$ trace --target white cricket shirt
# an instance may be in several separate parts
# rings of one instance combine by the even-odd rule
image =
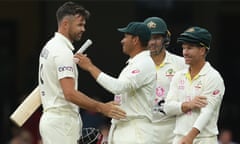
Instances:
[[[41,97],[43,108],[45,110],[52,108],[60,108],[58,107],[64,108],[67,110],[72,110],[76,112],[78,112],[78,106],[66,100],[63,93],[59,80],[66,77],[71,77],[76,80],[75,81],[75,89],[77,89],[78,81],[77,82],[78,75],[78,71],[76,65],[73,60],[73,54],[72,50],[74,50],[74,48],[72,44],[66,37],[61,34],[56,32],[53,38],[47,42],[43,49],[42,49],[39,60],[39,82]]]
[[[152,110],[151,112],[152,102],[154,97],[156,84],[156,74],[155,65],[150,55],[150,51],[146,50],[141,52],[131,59],[128,60],[128,64],[122,71],[117,79],[107,75],[108,74],[102,73],[97,77],[97,82],[105,88],[114,94],[115,94],[115,101],[120,102],[122,109],[126,111],[127,115],[127,120],[142,118],[148,118],[150,121],[152,118]]]
[[[156,65],[157,75],[157,85],[155,93],[154,105],[152,111],[153,109],[153,122],[167,121],[175,118],[176,117],[166,115],[166,114],[163,109],[165,101],[165,99],[169,90],[170,83],[172,79],[172,78],[175,74],[178,71],[188,67],[185,63],[185,62],[184,58],[173,54],[166,51],[166,55],[161,65],[157,66]]]
[[[191,81],[190,75],[187,68],[176,73],[172,80],[170,85],[170,89],[166,99],[166,102],[164,110],[169,114],[177,114],[176,122],[176,126],[174,132],[176,134],[182,135],[186,135],[193,127],[197,128],[201,133],[196,137],[205,137],[216,136],[218,133],[217,122],[219,114],[220,107],[225,90],[224,82],[220,74],[207,62],[205,64],[197,76],[195,76]],[[196,110],[189,111],[188,113],[183,113],[181,110],[181,106],[183,102],[189,101],[193,99],[196,95],[206,96],[208,103],[206,107]]]

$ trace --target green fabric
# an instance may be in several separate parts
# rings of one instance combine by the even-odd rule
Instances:
[[[201,28],[201,27],[196,26],[194,27],[189,28],[182,33],[180,35],[177,40],[178,43],[186,43],[184,42],[196,44],[207,48],[208,49],[210,49],[210,45],[212,36],[211,35],[205,28]]]
[[[130,22],[126,27],[122,28],[118,28],[118,31],[129,34],[136,36],[139,36],[140,40],[147,41],[149,41],[151,36],[151,33],[149,29],[144,23],[140,22]]]
[[[145,18],[144,22],[148,27],[151,31],[151,34],[159,34],[166,35],[168,30],[167,27],[167,26],[164,20],[158,17],[150,17],[146,19]]]

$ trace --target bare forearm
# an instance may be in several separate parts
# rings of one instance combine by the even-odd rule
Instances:
[[[181,107],[183,112],[185,113],[191,110],[195,109],[199,109],[206,106],[207,104],[207,98],[204,96],[195,96],[197,97],[193,97],[195,98],[191,100],[192,101],[182,103],[182,107]]]
[[[200,132],[199,130],[193,127],[191,130],[192,131],[188,131],[190,132],[180,140],[179,144],[192,144],[194,140]]]
[[[99,112],[103,114],[108,117],[116,119],[121,119],[126,118],[126,112],[124,111],[119,107],[117,106],[120,105],[114,102],[102,103],[90,98],[82,93],[78,91],[76,91],[75,95],[72,95],[70,100],[69,98],[69,101],[76,104],[80,107],[84,109],[86,109],[90,111]]]
[[[89,97],[81,92],[74,89],[74,79],[69,77],[70,78],[64,78],[60,80],[60,83],[63,90],[64,96],[66,100],[75,104],[82,108],[92,111],[99,112],[109,117],[117,119],[125,118],[126,117],[126,113],[121,109],[117,106],[120,104],[114,103],[105,103],[99,102]]]
[[[71,99],[68,100],[75,104],[84,109],[85,109],[96,112],[101,112],[101,105],[103,105],[103,103],[97,101],[87,96],[81,92],[77,91],[75,91],[75,95],[74,93],[72,97],[71,95]]]
[[[188,132],[187,137],[193,140],[195,139],[200,132],[198,129],[193,127],[189,133]]]

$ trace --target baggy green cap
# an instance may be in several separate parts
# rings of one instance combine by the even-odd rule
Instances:
[[[164,35],[167,34],[168,29],[167,28],[166,22],[161,18],[157,17],[150,17],[146,19],[145,18],[144,23],[148,26],[149,30],[150,28],[151,34],[160,34]]]
[[[151,33],[149,29],[144,23],[140,22],[130,22],[126,27],[122,28],[118,28],[118,31],[129,34],[136,36],[139,36],[140,40],[145,41],[149,41],[151,36]]]
[[[193,26],[195,27],[191,27],[186,30],[182,33],[181,33],[179,38],[177,40],[178,43],[182,43],[186,42],[195,44],[200,45],[207,48],[208,49],[210,49],[211,38],[212,38],[211,34],[204,28],[199,27],[197,26]]]

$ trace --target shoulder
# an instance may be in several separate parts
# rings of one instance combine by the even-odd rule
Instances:
[[[175,54],[169,53],[170,58],[174,61],[180,63],[185,63],[185,61],[183,57]]]
[[[210,76],[208,77],[211,77],[215,79],[217,78],[218,79],[223,79],[221,74],[220,74],[218,70],[217,70],[211,65],[210,64],[211,63],[207,63],[209,64],[209,73]]]
[[[138,54],[133,58],[134,64],[135,65],[139,66],[140,67],[146,68],[147,67],[155,67],[155,64],[151,56],[150,55],[150,51],[142,51],[142,52]]]
[[[46,45],[46,47],[47,47],[56,53],[62,53],[69,54],[73,52],[68,48],[68,46],[65,42],[60,40],[56,38],[52,38],[51,41],[50,39]]]
[[[138,63],[136,63],[139,67],[145,69],[150,69],[148,70],[154,69],[155,71],[155,64],[152,58],[150,57],[152,56],[144,56],[146,57],[138,61]]]
[[[209,86],[211,85],[216,85],[214,86],[219,85],[220,85],[224,87],[224,81],[220,73],[213,67],[212,67],[208,62],[206,66],[207,67],[206,71],[204,71],[203,76],[204,82],[207,83],[205,84]]]
[[[169,52],[166,52],[168,58],[168,62],[169,61],[179,69],[183,69],[188,67],[187,63],[186,65],[185,62],[185,61],[183,57]]]

